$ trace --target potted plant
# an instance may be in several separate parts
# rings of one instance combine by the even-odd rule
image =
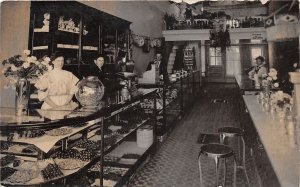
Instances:
[[[176,25],[177,21],[174,15],[173,14],[169,14],[165,13],[164,18],[165,23],[166,25],[166,29],[168,30],[172,30],[174,25],[175,23]]]

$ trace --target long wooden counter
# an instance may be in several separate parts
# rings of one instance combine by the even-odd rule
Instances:
[[[284,187],[298,187],[300,183],[299,177],[300,175],[300,160],[299,147],[293,143],[293,137],[287,135],[284,122],[279,120],[276,116],[270,114],[263,111],[261,106],[257,101],[255,95],[244,95],[243,98],[246,106],[249,112],[257,132],[266,152],[270,162],[281,186]]]

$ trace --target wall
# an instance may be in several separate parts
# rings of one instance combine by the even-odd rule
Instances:
[[[153,2],[145,1],[86,1],[82,2],[82,3],[95,8],[116,16],[132,22],[130,27],[133,32],[144,36],[155,37],[162,37],[163,24],[163,20],[164,10],[168,8],[169,4],[168,2],[158,1]],[[143,53],[142,49],[134,46],[133,49],[133,59],[135,62],[135,70],[140,74],[145,71],[150,61],[153,61],[155,51],[153,49],[148,53]]]
[[[23,50],[28,48],[29,25],[30,11],[30,2],[20,1],[19,2],[15,1],[7,1],[1,3],[1,31],[0,36],[1,40],[0,51],[1,51],[0,56],[0,61],[17,54],[22,54]],[[2,73],[3,70],[0,64],[0,98],[1,96],[0,102],[0,106],[11,106],[15,104],[11,102],[14,101],[14,90],[8,89],[4,89],[5,84],[7,83],[6,79]]]

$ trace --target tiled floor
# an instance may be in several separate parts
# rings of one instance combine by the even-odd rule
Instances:
[[[211,84],[204,87],[202,93],[191,109],[176,126],[173,131],[151,159],[133,176],[128,186],[135,187],[200,187],[199,173],[197,159],[201,145],[196,143],[200,132],[216,132],[219,127],[226,126],[239,126],[238,116],[236,114],[236,108],[234,104],[237,98],[234,97],[234,85]],[[204,158],[202,159],[203,167],[203,183],[207,186],[212,186],[215,184],[214,163],[211,159]],[[249,153],[247,156],[247,171],[251,182],[250,186],[260,186],[259,180],[255,170],[253,160]],[[226,186],[232,186],[233,178],[233,164],[232,159],[228,161],[227,178]],[[237,187],[246,186],[246,180],[242,170],[238,170],[237,181]],[[212,103],[211,99],[224,99],[228,100],[228,103]]]

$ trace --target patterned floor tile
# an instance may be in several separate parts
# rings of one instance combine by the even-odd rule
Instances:
[[[210,133],[217,132],[218,127],[231,126],[239,127],[239,119],[236,115],[237,108],[234,104],[234,98],[232,97],[234,89],[234,85],[211,84],[205,87],[205,91],[199,97],[190,110],[177,125],[169,136],[162,144],[153,158],[140,169],[128,184],[131,187],[201,187],[198,166],[198,156],[201,145],[196,142],[200,133]],[[214,160],[206,158],[201,158],[202,167],[203,181],[204,186],[214,186],[216,181]],[[255,171],[253,159],[250,155],[247,148],[246,166],[251,186],[255,187],[259,186],[259,179]],[[226,186],[233,186],[233,159],[228,159],[226,174]],[[243,170],[237,169],[237,187],[247,186],[246,179]],[[228,100],[228,103],[211,103],[210,101],[215,98]],[[220,172],[223,173],[223,168],[221,167]],[[220,180],[224,177],[220,174]]]

